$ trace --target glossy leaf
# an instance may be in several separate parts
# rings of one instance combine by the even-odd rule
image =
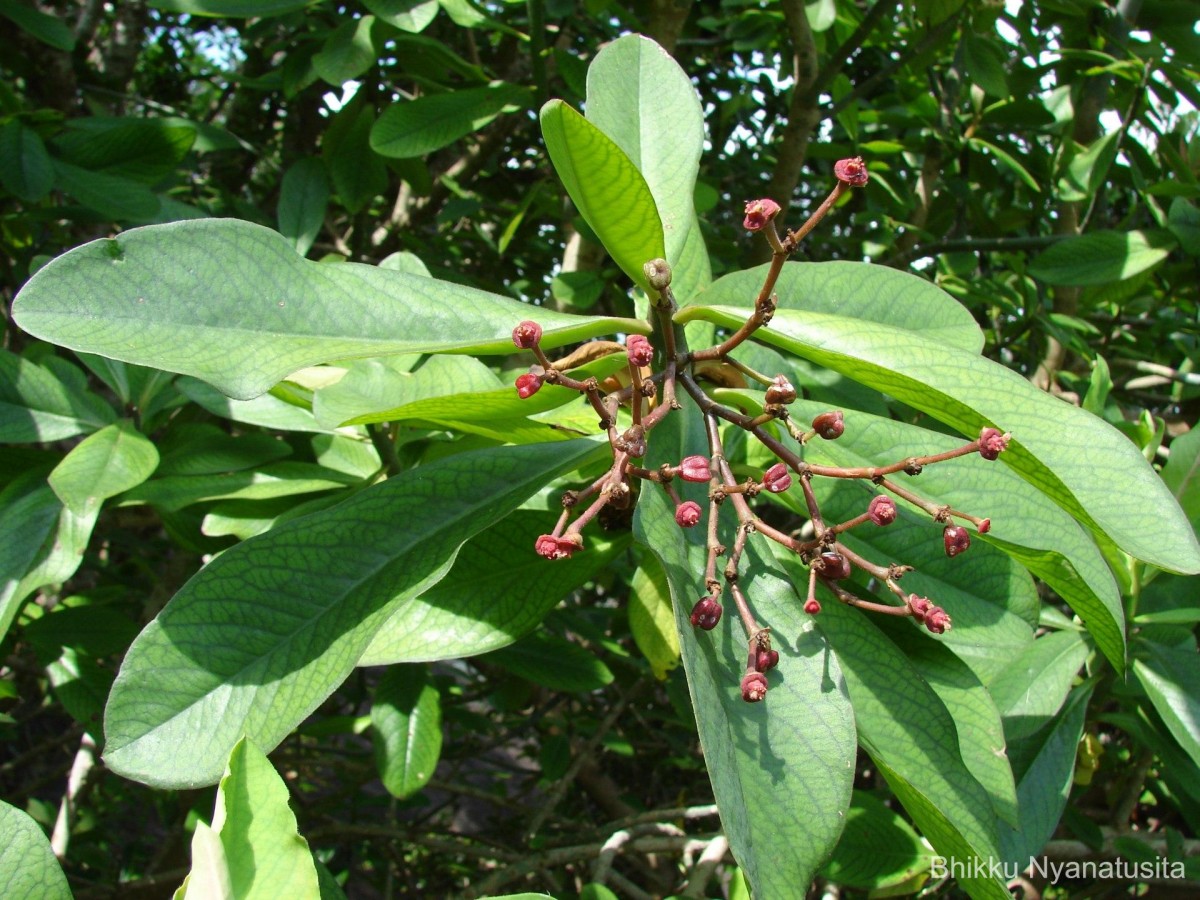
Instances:
[[[354,475],[326,468],[316,464],[296,461],[282,461],[251,469],[208,475],[171,476],[149,480],[121,495],[119,501],[121,505],[147,504],[169,512],[181,510],[193,504],[223,499],[262,500],[343,488],[361,481]]]
[[[896,812],[867,792],[855,791],[846,816],[845,830],[830,860],[820,871],[823,876],[840,885],[867,890],[883,888],[903,883],[929,868],[931,854],[909,824]]]
[[[324,168],[319,159],[307,157],[292,165],[282,179],[277,214],[280,232],[291,241],[296,252],[302,256],[306,254],[323,226],[329,195],[328,181]]]
[[[90,505],[98,504],[144,482],[154,471],[159,461],[159,454],[154,444],[137,430],[131,421],[126,419],[103,428],[76,445],[49,475],[49,484],[63,503],[78,514],[83,514]]]
[[[1171,734],[1196,765],[1200,767],[1200,671],[1194,646],[1171,647],[1148,640],[1139,640],[1136,645],[1133,669],[1151,702]]]
[[[1077,286],[1102,285],[1130,278],[1152,267],[1167,257],[1174,242],[1170,235],[1165,233],[1135,231],[1131,232],[1097,231],[1058,242],[1033,259],[1029,267],[1029,274],[1052,285]]]
[[[702,110],[693,83],[675,60],[653,40],[639,35],[627,35],[605,46],[588,67],[586,117],[617,145],[641,173],[653,197],[660,217],[665,243],[665,258],[673,268],[672,288],[679,302],[685,302],[711,280],[709,261],[694,208],[693,196],[705,134]]]
[[[0,800],[0,896],[16,898],[25,897],[41,900],[71,900],[72,894],[60,865],[41,827],[26,813]]]
[[[48,193],[53,185],[54,175],[51,159],[41,138],[35,130],[26,126],[18,119],[13,119],[0,126],[0,183],[7,190],[26,202],[36,202]]]
[[[242,735],[271,748],[329,695],[356,665],[377,629],[398,607],[442,579],[463,542],[508,514],[543,482],[573,468],[594,452],[596,444],[586,441],[469,452],[420,467],[362,491],[327,511],[290,521],[225,551],[188,582],[129,648],[106,709],[107,764],[116,772],[152,785],[173,786],[208,784],[217,778],[225,755]],[[202,744],[190,739],[198,726],[208,735]]]
[[[406,32],[418,33],[424,30],[436,17],[439,7],[437,0],[364,0],[364,5],[378,18]]]
[[[680,658],[680,646],[672,609],[669,585],[663,568],[652,555],[645,555],[631,579],[628,612],[631,633],[639,649],[646,658],[656,678],[665,679],[669,671],[678,665]]]
[[[772,626],[773,646],[780,652],[780,664],[768,674],[769,696],[759,705],[742,701],[739,684],[746,660],[746,640],[732,603],[713,632],[695,631],[687,618],[693,605],[704,593],[704,535],[677,527],[669,499],[660,490],[642,494],[634,521],[635,536],[657,556],[667,574],[683,658],[705,760],[726,835],[735,857],[757,896],[791,896],[798,885],[808,885],[837,842],[849,804],[855,757],[855,735],[852,712],[836,658],[800,609],[801,603],[789,583],[751,540],[741,583],[762,619]],[[647,466],[678,460],[705,445],[693,411],[680,411],[656,427]]]
[[[370,146],[370,135],[376,121],[374,109],[356,98],[336,113],[322,137],[321,148],[322,157],[329,172],[334,190],[344,206],[351,212],[358,212],[387,188],[388,174],[385,162]]]
[[[442,735],[440,698],[437,690],[428,680],[426,667],[414,665],[397,665],[388,669],[375,688],[371,710],[375,757],[383,784],[392,795],[402,799],[410,796],[422,788],[432,777],[441,753]]]
[[[512,352],[511,329],[527,315],[527,308],[512,299],[444,282],[351,263],[324,264],[302,260],[279,233],[243,221],[227,219],[181,222],[135,229],[78,247],[41,268],[26,284],[14,304],[14,318],[30,333],[76,349],[197,376],[239,400],[257,396],[297,369],[329,360],[407,352]],[[622,320],[577,317],[538,310],[547,348],[616,330],[644,330],[644,326]]]
[[[484,661],[499,666],[524,679],[551,690],[570,692],[588,692],[598,690],[611,683],[614,677],[610,669],[593,651],[545,632],[536,632],[509,646],[489,653]]]
[[[111,408],[100,398],[87,392],[86,383],[81,372],[73,367],[53,370],[25,359],[6,350],[0,350],[0,442],[9,443],[53,442],[94,431],[114,421],[116,417]],[[75,376],[64,379],[63,375],[73,370]]]
[[[1010,741],[1027,736],[1043,727],[1058,711],[1068,695],[1075,677],[1088,655],[1088,646],[1079,632],[1070,630],[1046,634],[1032,644],[989,684],[989,690],[1005,719],[1005,733]]]
[[[506,82],[497,82],[483,87],[468,88],[424,96],[395,103],[385,109],[371,130],[370,143],[373,150],[386,157],[403,158],[424,156],[484,127],[510,107],[523,108],[529,104],[531,97],[528,89]]]
[[[535,537],[551,528],[556,514],[546,509],[517,511],[469,541],[459,553],[449,573],[440,582],[398,608],[378,629],[358,664],[370,665],[450,659],[486,652],[509,645],[533,629],[567,595],[600,573],[627,544],[625,540],[601,541],[589,535],[586,551],[552,564],[534,552]]]
[[[26,477],[16,479],[0,492],[0,509],[4,509],[4,516],[0,518],[0,639],[5,635],[28,591],[22,589],[22,583],[56,525],[62,504],[36,472]]]
[[[1012,432],[1013,440],[1001,459],[1073,515],[1132,555],[1165,569],[1186,573],[1200,572],[1200,544],[1177,504],[1134,445],[1113,427],[1084,411],[1039,391],[1020,375],[992,361],[905,330],[874,325],[849,317],[781,308],[768,327],[756,333],[762,340],[842,373],[929,414],[974,439],[986,425]],[[678,319],[705,318],[733,328],[744,322],[745,311],[731,306],[686,307]],[[703,297],[707,303],[727,298],[714,285]]]
[[[319,77],[339,90],[346,82],[360,77],[375,64],[377,54],[372,38],[372,30],[375,24],[375,16],[368,15],[343,22],[328,36],[320,52],[314,55],[312,63]]]
[[[543,106],[540,115],[543,136],[555,170],[579,212],[599,238],[612,258],[630,279],[645,290],[649,289],[642,266],[651,259],[665,257],[663,226],[653,195],[644,177],[623,150],[606,134],[562,101],[552,100]]]

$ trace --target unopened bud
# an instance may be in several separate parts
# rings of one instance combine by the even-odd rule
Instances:
[[[626,341],[627,356],[631,364],[637,367],[649,366],[653,358],[653,347],[645,336],[639,335],[630,335]]]
[[[966,528],[958,525],[947,525],[944,529],[943,534],[945,551],[948,557],[953,557],[966,551],[970,546],[971,541],[969,533]]]
[[[1010,437],[1008,433],[1001,434],[996,428],[984,427],[981,431],[979,439],[979,453],[986,460],[996,460],[1000,453],[1007,449]]]
[[[836,552],[827,552],[820,555],[820,574],[824,577],[831,580],[842,580],[849,577],[851,573],[851,567],[849,561],[843,556]]]
[[[821,604],[814,598],[806,601],[803,608],[804,612],[810,615],[815,615],[821,612]]]
[[[716,627],[720,620],[723,611],[720,603],[714,598],[709,595],[700,599],[694,606],[690,615],[690,621],[693,626],[705,630],[711,630]]]
[[[693,527],[700,522],[702,515],[701,507],[694,501],[688,500],[678,505],[675,512],[675,521],[680,527],[687,528]]]
[[[844,422],[843,413],[839,410],[821,413],[812,420],[812,427],[821,438],[828,440],[834,440],[840,437],[844,432]]]
[[[950,629],[952,624],[950,616],[940,607],[934,606],[926,613],[924,622],[927,629],[932,633],[937,634],[941,634]]]
[[[672,270],[668,263],[659,257],[644,264],[643,271],[650,286],[656,290],[661,291],[671,284],[672,276]]]
[[[772,384],[766,389],[765,400],[767,404],[789,404],[795,401],[797,393],[793,385],[782,375],[778,375],[774,379]]]
[[[704,483],[710,481],[711,477],[708,458],[698,455],[691,455],[680,461],[679,474],[682,479],[689,482]]]
[[[871,521],[878,526],[886,526],[892,524],[897,516],[897,510],[894,502],[890,497],[882,495],[876,495],[869,504],[867,514]]]
[[[779,657],[778,651],[762,649],[756,649],[755,656],[755,662],[754,666],[757,671],[765,673],[778,665]]]
[[[762,480],[762,487],[771,493],[781,493],[787,490],[791,485],[792,480],[785,464],[781,462],[774,465],[764,472]]]
[[[542,386],[543,382],[542,376],[532,373],[528,373],[517,377],[515,384],[520,399],[527,399],[537,393]]]
[[[535,322],[527,320],[517,325],[512,332],[512,340],[516,347],[523,349],[529,349],[533,347],[540,341],[543,331],[541,326]]]

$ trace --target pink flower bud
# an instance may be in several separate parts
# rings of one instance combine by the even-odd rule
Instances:
[[[521,399],[527,399],[537,393],[542,386],[543,382],[542,376],[532,373],[528,373],[517,377],[515,384],[518,394]]]
[[[815,615],[821,612],[821,604],[814,598],[806,601],[803,608],[804,612],[810,615]]]
[[[675,521],[680,527],[687,528],[691,528],[700,522],[702,515],[701,507],[694,501],[689,500],[682,503],[676,508],[675,515]]]
[[[987,534],[990,530],[991,525],[990,518],[986,518],[979,522],[977,527],[980,534]]]
[[[942,607],[933,606],[925,615],[925,627],[932,633],[937,634],[941,634],[950,629],[952,624],[951,619]]]
[[[630,335],[626,341],[627,355],[631,364],[638,367],[649,366],[653,358],[653,347],[645,336],[639,335]]]
[[[791,485],[792,480],[785,464],[781,462],[772,466],[763,474],[762,487],[771,493],[781,493],[787,490]]]
[[[679,474],[682,479],[689,482],[700,483],[708,482],[711,478],[708,458],[698,455],[691,455],[680,461]]]
[[[979,453],[984,459],[995,460],[1001,452],[1007,449],[1010,437],[1008,433],[1001,434],[996,428],[984,427],[981,431],[979,439]]]
[[[947,525],[944,529],[943,534],[945,551],[948,557],[953,557],[964,552],[969,548],[971,541],[969,533],[966,528],[958,525]]]
[[[887,526],[894,522],[897,516],[897,510],[894,502],[889,496],[877,495],[871,501],[868,507],[867,514],[872,522],[878,526]]]
[[[759,231],[778,214],[781,208],[779,204],[772,200],[765,198],[747,202],[745,206],[745,216],[743,225],[746,230],[753,232]]]
[[[764,700],[768,690],[767,678],[761,672],[753,671],[745,674],[741,683],[742,697],[744,701],[753,703]]]
[[[821,438],[828,440],[834,440],[840,437],[844,432],[844,422],[843,413],[839,410],[821,413],[812,420],[812,427]]]
[[[517,325],[512,332],[512,341],[519,349],[530,349],[540,341],[543,331],[541,326],[535,322],[527,320]]]
[[[783,375],[779,375],[774,378],[773,383],[766,389],[765,400],[767,404],[789,404],[795,401],[797,393],[793,385]]]
[[[852,187],[864,186],[868,180],[868,172],[864,162],[860,157],[841,159],[834,164],[834,176],[840,181]]]
[[[757,649],[755,657],[755,669],[759,672],[766,672],[778,665],[779,657],[778,651],[773,650]]]
[[[705,630],[711,630],[716,627],[720,620],[723,611],[720,603],[713,597],[707,596],[700,599],[694,606],[690,616],[690,621],[693,626]]]
[[[920,597],[914,593],[908,596],[907,600],[907,604],[912,616],[920,622],[924,623],[927,615],[930,610],[936,608],[928,598]]]

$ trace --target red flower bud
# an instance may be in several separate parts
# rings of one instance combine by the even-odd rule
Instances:
[[[907,603],[909,609],[914,618],[923,624],[929,611],[936,608],[928,598],[920,597],[914,593],[908,596]]]
[[[768,684],[765,675],[756,671],[745,673],[741,683],[742,697],[744,701],[753,703],[764,700],[768,690]]]
[[[535,545],[536,553],[550,560],[556,560],[570,557],[574,552],[582,549],[583,545],[582,537],[576,533],[561,537],[556,537],[552,535],[542,535],[538,537]]]
[[[822,576],[831,580],[842,580],[849,577],[851,573],[850,563],[841,554],[834,552],[821,553],[819,571]]]
[[[781,462],[774,465],[764,472],[762,480],[762,487],[771,493],[780,493],[786,491],[791,485],[792,480],[785,464]]]
[[[839,410],[821,413],[812,420],[812,427],[821,438],[828,440],[834,440],[840,437],[844,432],[844,424],[843,413]]]
[[[766,391],[765,398],[766,404],[789,404],[795,401],[797,393],[793,385],[782,375],[777,375]]]
[[[745,216],[743,225],[746,230],[753,232],[759,231],[778,214],[781,208],[779,204],[772,200],[766,198],[747,202],[745,206]]]
[[[852,187],[864,186],[868,180],[868,171],[861,157],[841,159],[834,164],[834,176],[840,181]]]
[[[821,604],[814,598],[806,601],[803,608],[805,613],[813,616],[821,612]]]
[[[1008,433],[1001,434],[996,428],[984,427],[981,431],[979,439],[979,452],[982,457],[988,460],[995,460],[1001,452],[1007,449],[1010,437]]]
[[[679,467],[679,474],[682,479],[689,482],[700,483],[708,482],[711,478],[708,458],[698,455],[691,455],[682,460]]]
[[[707,596],[700,599],[694,606],[690,615],[691,624],[695,627],[705,630],[711,630],[716,627],[720,620],[723,611],[720,603],[713,597]]]
[[[512,332],[512,341],[519,349],[530,349],[540,341],[543,331],[541,326],[535,322],[527,320],[517,325]]]
[[[933,606],[925,615],[925,626],[931,633],[938,634],[942,634],[952,627],[951,619],[942,607]]]
[[[985,534],[989,532],[991,525],[990,518],[986,518],[979,522],[977,527],[980,534]]]
[[[542,376],[532,373],[528,373],[517,377],[515,384],[518,394],[521,399],[527,399],[539,391],[543,384],[543,380]]]
[[[701,507],[694,501],[689,500],[678,505],[675,512],[675,521],[680,527],[687,528],[691,528],[700,522],[702,515]]]
[[[943,530],[944,545],[947,556],[952,557],[964,552],[969,548],[971,541],[969,533],[966,528],[958,525],[947,525]]]
[[[894,522],[897,516],[897,510],[894,502],[890,497],[882,495],[876,495],[869,504],[867,514],[872,522],[879,526],[887,526]]]
[[[648,366],[653,358],[653,347],[645,336],[639,335],[631,335],[626,339],[627,356],[631,364],[638,367]]]
[[[755,669],[759,672],[766,672],[778,665],[779,657],[778,651],[773,650],[757,649],[755,657]]]

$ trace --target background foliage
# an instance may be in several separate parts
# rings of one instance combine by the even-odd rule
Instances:
[[[6,323],[0,362],[0,741],[0,893],[87,897],[169,895],[190,871],[189,891],[248,893],[239,863],[265,842],[307,894],[481,896],[526,888],[566,896],[743,896],[699,751],[693,697],[720,695],[689,658],[690,695],[669,608],[676,564],[644,521],[590,540],[587,554],[549,566],[528,551],[552,514],[549,480],[595,463],[590,442],[547,444],[536,414],[591,434],[595,415],[552,387],[520,406],[509,385],[526,361],[420,354],[435,350],[504,353],[512,312],[494,294],[533,304],[553,346],[638,328],[639,245],[626,258],[570,182],[555,151],[592,125],[622,147],[650,186],[684,296],[764,257],[740,228],[743,200],[774,196],[797,223],[828,193],[833,160],[861,153],[872,175],[802,246],[804,259],[872,262],[931,281],[960,301],[984,332],[984,356],[1115,425],[1157,469],[1194,528],[1200,518],[1197,261],[1200,257],[1200,38],[1190,2],[810,3],[325,2],[206,0],[113,3],[1,1],[0,282],[8,302],[50,258],[90,240],[125,234],[58,261],[25,295],[29,331],[54,330],[60,350]],[[900,531],[882,549],[921,566],[961,627],[942,645],[827,605],[819,639],[836,649],[860,744],[851,797],[758,795],[742,817],[721,809],[729,840],[763,825],[789,853],[815,837],[807,808],[846,808],[843,838],[819,877],[846,889],[963,890],[928,881],[930,853],[975,841],[952,803],[976,798],[1003,859],[1194,856],[1200,817],[1200,691],[1195,580],[1137,562],[995,465],[982,476],[923,474],[923,492],[961,492],[1011,530],[955,568]],[[900,366],[874,380],[807,352],[803,303],[747,361],[792,376],[813,413],[834,405],[859,411],[827,463],[885,462],[939,426]],[[934,300],[913,295],[884,334],[973,359],[937,389],[969,406],[990,372]],[[588,69],[602,45],[631,30],[654,37],[692,81],[700,105],[663,69],[648,96]],[[201,645],[230,655],[188,661],[190,576],[222,550],[206,572],[258,587]],[[1166,508],[1125,502],[1112,510],[1163,568],[1187,570],[1188,541]],[[288,579],[236,547],[314,559],[332,586],[295,642]],[[777,691],[761,708],[806,739],[821,726],[844,751],[846,705]],[[249,308],[277,297],[280,329],[313,322],[290,298],[316,296],[326,317],[272,357],[237,331]],[[763,559],[760,592],[800,667],[806,641],[785,563]],[[704,154],[697,161],[633,150],[621,112],[630,108]],[[309,540],[304,516],[332,508],[328,527],[348,548],[378,548],[377,579],[340,569],[334,542]],[[791,290],[856,303],[855,322],[890,314],[870,305],[894,283],[832,281]],[[1126,497],[1140,475],[1068,456],[1063,467],[1096,496]],[[761,277],[724,281],[690,317],[728,325]],[[237,703],[280,744],[271,757],[211,723]],[[1064,446],[1062,407],[1020,406],[1020,434]],[[179,710],[167,768],[131,723],[154,721],[155,709]],[[918,687],[934,740],[883,731],[911,698]],[[760,894],[783,897],[789,872],[741,858]],[[240,667],[248,633],[262,640],[272,691]],[[971,624],[970,604],[986,583],[1004,614]],[[83,319],[141,300],[135,328]],[[128,233],[135,226],[225,217],[247,222]],[[173,373],[147,367],[168,344],[190,351]],[[337,383],[306,365],[354,356]],[[864,499],[838,486],[822,504],[851,511]],[[114,674],[138,633],[135,651],[155,665]],[[1011,767],[987,768],[995,741],[1006,740]],[[633,194],[597,195],[601,219]],[[93,278],[99,265],[124,266],[113,284]],[[713,784],[747,765],[715,766]]]

